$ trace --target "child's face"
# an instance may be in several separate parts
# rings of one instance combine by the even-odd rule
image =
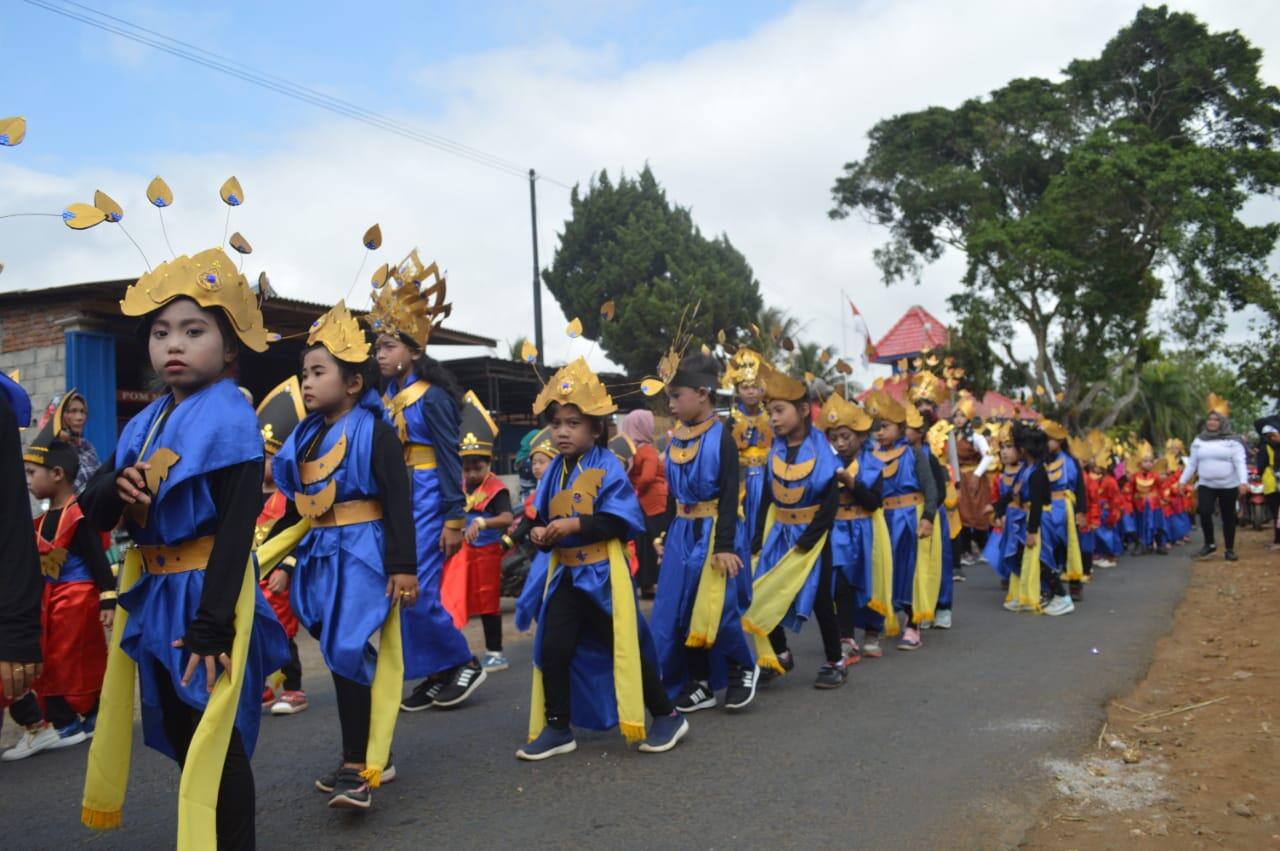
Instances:
[[[770,400],[766,407],[774,433],[785,438],[795,437],[801,431],[803,424],[803,419],[807,414],[807,403],[795,403],[783,400]],[[801,410],[802,405],[806,410],[804,415]]]
[[[301,382],[304,405],[308,411],[331,412],[340,409],[345,403],[348,397],[356,394],[363,382],[358,377],[353,382],[349,382],[344,378],[337,362],[328,350],[322,347],[317,347],[304,354]]]
[[[474,488],[482,483],[490,470],[490,458],[469,456],[462,459],[462,469],[464,482],[468,488]]]
[[[81,435],[87,418],[87,411],[84,401],[77,397],[66,403],[63,409],[62,421],[65,429],[73,435]]]
[[[597,421],[586,415],[576,405],[561,405],[557,404],[552,411],[548,424],[557,450],[563,455],[576,458],[590,450],[595,443],[600,425]]]
[[[855,454],[860,443],[859,438],[853,430],[845,426],[839,426],[830,430],[827,435],[833,447],[842,458],[848,458]]]
[[[902,434],[902,427],[900,424],[891,422],[886,420],[879,420],[874,435],[877,441],[883,448],[887,448],[897,442],[900,438]]]
[[[541,480],[551,460],[548,456],[540,452],[536,452],[531,455],[530,461],[532,474],[536,480]]]
[[[1047,441],[1048,451],[1050,455],[1056,454],[1060,451],[1062,444],[1060,440],[1049,438]]]
[[[755,409],[760,405],[763,394],[763,388],[757,384],[751,383],[738,385],[737,391],[740,400],[748,409]]]
[[[918,446],[921,444],[923,437],[923,432],[921,429],[910,427],[906,427],[906,435],[909,443],[913,446]]]
[[[1139,465],[1142,472],[1146,473],[1150,473],[1154,466],[1154,461],[1151,459],[1143,459]]]
[[[51,468],[41,465],[28,462],[24,464],[29,492],[38,500],[51,499],[58,493],[59,485],[63,480],[61,468]]]
[[[669,386],[667,390],[669,410],[672,415],[681,421],[686,423],[698,421],[705,417],[707,407],[708,393],[704,390],[678,386]]]
[[[414,351],[398,338],[388,335],[379,335],[375,343],[375,356],[382,378],[388,379],[407,374],[411,369],[414,355]]]
[[[1000,460],[1003,465],[1011,466],[1017,464],[1020,459],[1020,455],[1015,445],[1010,443],[1005,443],[1000,446],[999,453]]]
[[[149,354],[152,367],[167,385],[180,396],[188,395],[216,380],[235,357],[231,342],[224,340],[214,314],[185,297],[169,302],[152,321],[149,336]]]

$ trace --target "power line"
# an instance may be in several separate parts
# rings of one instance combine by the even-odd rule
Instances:
[[[256,71],[237,64],[231,59],[72,0],[61,0],[65,4],[79,8],[97,17],[91,17],[43,0],[23,0],[29,4],[218,72],[228,75],[257,86],[326,110],[515,177],[528,180],[529,170],[514,162],[440,135],[422,131],[358,105],[276,76]],[[566,189],[571,189],[571,185],[539,173],[537,177]],[[113,21],[123,26],[117,26],[107,21]]]

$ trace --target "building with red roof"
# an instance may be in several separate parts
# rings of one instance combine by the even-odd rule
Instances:
[[[911,360],[926,351],[946,348],[950,342],[947,326],[919,305],[912,305],[875,345],[874,361],[878,363],[893,365],[896,372],[898,361],[904,358]]]

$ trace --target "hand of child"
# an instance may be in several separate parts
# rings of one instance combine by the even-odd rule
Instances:
[[[131,466],[122,469],[116,479],[117,491],[120,498],[127,504],[133,504],[140,503],[148,506],[151,502],[151,495],[147,493],[144,473],[151,466],[145,462],[139,462]]]
[[[417,602],[419,591],[419,586],[416,574],[392,574],[387,581],[386,596],[398,599],[402,608],[412,607]]]
[[[920,521],[918,528],[918,538],[927,538],[931,536],[933,531],[933,522],[930,520],[922,518]]]
[[[452,557],[460,549],[463,539],[463,530],[451,528],[446,526],[441,530],[440,541],[440,547],[446,560]]]
[[[181,680],[183,686],[188,686],[199,664],[203,663],[206,675],[206,690],[211,693],[218,677],[217,664],[221,664],[224,670],[230,671],[231,661],[227,653],[223,652],[215,655],[200,655],[195,653],[191,654]],[[183,639],[177,639],[171,643],[174,648],[180,648],[184,647]]]
[[[552,546],[568,536],[580,532],[581,526],[579,518],[559,518],[554,520],[544,529],[543,536],[545,542],[543,546]]]
[[[9,700],[14,701],[23,696],[29,689],[33,681],[41,675],[43,667],[42,663],[0,661],[0,694]]]
[[[713,557],[713,566],[717,571],[728,579],[735,578],[743,567],[740,557],[735,553],[716,553]]]
[[[290,576],[288,572],[282,569],[277,569],[272,571],[268,577],[267,584],[267,588],[274,594],[281,595],[288,593],[290,582]]]
[[[114,621],[114,608],[100,610],[99,617],[100,622],[103,627],[108,630],[112,628]]]
[[[474,544],[484,527],[480,519],[476,518],[467,528],[464,534],[465,542]]]
[[[537,547],[545,547],[550,545],[545,541],[546,527],[544,526],[532,527],[529,533],[529,538]]]
[[[661,537],[653,539],[653,546],[659,562],[663,559],[665,546],[665,537]]]
[[[1027,548],[1034,548],[1039,544],[1038,533],[1030,532],[1027,533],[1024,546]]]

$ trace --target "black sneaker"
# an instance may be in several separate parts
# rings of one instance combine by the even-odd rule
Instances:
[[[1217,551],[1216,545],[1206,545],[1197,551],[1194,557],[1198,559],[1202,559],[1211,555]]]
[[[437,696],[445,685],[445,681],[441,680],[434,681],[429,679],[420,683],[413,690],[409,696],[401,701],[400,707],[402,711],[411,712],[417,712],[430,708],[435,702]]]
[[[953,581],[962,583],[967,581],[967,578],[965,574],[963,565],[956,565],[953,574]]]
[[[317,791],[328,794],[333,792],[337,783],[337,778],[342,766],[341,761],[337,769],[315,780],[314,786]],[[382,770],[380,782],[383,785],[393,782],[396,778],[396,771],[394,763],[390,763]]]
[[[780,673],[771,668],[761,669],[758,680],[760,685],[765,685],[769,684],[794,668],[794,659],[790,650],[787,650],[777,656],[779,662],[784,671]]]
[[[847,671],[841,663],[835,663],[827,662],[820,668],[814,683],[815,688],[824,689],[833,689],[844,685],[847,677]]]
[[[1238,561],[1238,557],[1235,551],[1229,549],[1225,551],[1224,556],[1225,560],[1232,562]]]
[[[468,663],[456,669],[451,680],[444,684],[434,698],[434,707],[444,709],[456,707],[469,698],[479,685],[486,681],[486,674],[478,661],[473,657]]]
[[[705,709],[714,708],[717,703],[715,695],[707,683],[695,681],[687,684],[682,694],[675,704],[675,709],[682,713],[690,713]]]
[[[729,674],[729,682],[725,696],[725,709],[731,711],[740,710],[748,706],[754,699],[760,670],[758,665],[748,669],[734,667]]]
[[[329,801],[328,807],[335,808],[368,809],[372,802],[370,786],[357,769],[342,766],[337,772],[332,796]]]

